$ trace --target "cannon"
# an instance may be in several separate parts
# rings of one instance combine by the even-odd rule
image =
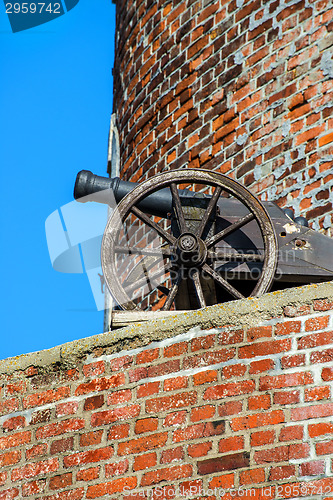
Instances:
[[[158,174],[140,184],[101,177],[84,170],[78,173],[74,190],[74,198],[79,201],[95,201],[111,205],[111,199],[117,203],[117,207],[107,221],[101,247],[101,261],[105,281],[112,296],[120,308],[126,310],[187,310],[196,309],[230,300],[259,296],[266,292],[298,285],[333,280],[333,241],[328,237],[311,229],[303,217],[294,218],[292,210],[283,210],[271,201],[260,202],[252,193],[236,180],[216,172],[199,169],[181,169]]]

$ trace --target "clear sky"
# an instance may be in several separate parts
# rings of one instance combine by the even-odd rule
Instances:
[[[108,135],[112,104],[112,73],[114,50],[115,5],[109,0],[80,0],[76,7],[61,17],[48,23],[22,32],[12,33],[3,3],[0,3],[0,53],[1,145],[0,150],[1,172],[1,301],[1,330],[0,359],[49,348],[73,340],[103,332],[103,311],[98,311],[86,274],[66,274],[57,272],[52,268],[45,235],[45,221],[50,214],[73,200],[73,189],[76,173],[82,169],[88,169],[99,175],[106,175]]]

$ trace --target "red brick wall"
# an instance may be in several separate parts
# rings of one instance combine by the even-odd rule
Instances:
[[[32,366],[1,376],[0,429],[0,500],[32,499],[55,500],[108,499],[187,498],[213,500],[239,498],[329,498],[333,492],[332,358],[333,354],[333,301],[313,300],[303,305],[286,305],[282,315],[243,328],[225,324],[210,330],[197,329],[147,346],[110,355],[108,347],[96,349],[70,369],[64,365]],[[242,322],[251,325],[251,313]]]
[[[237,179],[263,200],[277,200],[281,206],[294,208],[296,216],[303,215],[309,219],[313,228],[331,235],[333,183],[332,165],[333,145],[332,92],[333,64],[333,9],[330,0],[311,1],[253,0],[117,0],[117,35],[114,102],[120,136],[122,173],[124,178],[136,181],[146,179],[158,172],[182,167],[215,169]]]

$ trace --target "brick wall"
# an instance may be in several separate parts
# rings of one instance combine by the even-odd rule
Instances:
[[[313,285],[293,291],[276,292],[257,299],[247,299],[213,307],[152,325],[135,327],[76,342],[48,351],[0,362],[1,383],[0,424],[0,500],[43,499],[47,500],[116,499],[123,500],[189,498],[210,500],[240,498],[331,498],[333,493],[332,389],[333,385],[333,285]],[[195,329],[186,327],[187,321],[194,321]],[[176,324],[176,331],[169,327]]]
[[[182,167],[214,169],[237,179],[263,200],[278,200],[280,206],[294,208],[296,216],[303,215],[309,219],[313,228],[331,235],[333,178],[332,171],[333,139],[332,98],[333,58],[333,9],[330,0],[311,1],[253,0],[117,0],[117,30],[114,103],[120,136],[122,173],[124,178],[136,181],[146,179],[158,172]]]

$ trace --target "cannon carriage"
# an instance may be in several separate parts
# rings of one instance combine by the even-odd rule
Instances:
[[[101,258],[104,277],[111,294],[120,308],[126,310],[191,310],[230,300],[259,296],[266,292],[283,288],[333,279],[333,240],[309,228],[306,220],[302,217],[294,218],[291,210],[284,211],[273,202],[261,202],[247,189],[235,180],[216,172],[198,169],[182,169],[159,174],[139,184],[97,176],[88,171],[80,171],[75,182],[74,197],[79,201],[96,201],[109,204],[112,197],[118,205],[107,222],[102,243]]]

